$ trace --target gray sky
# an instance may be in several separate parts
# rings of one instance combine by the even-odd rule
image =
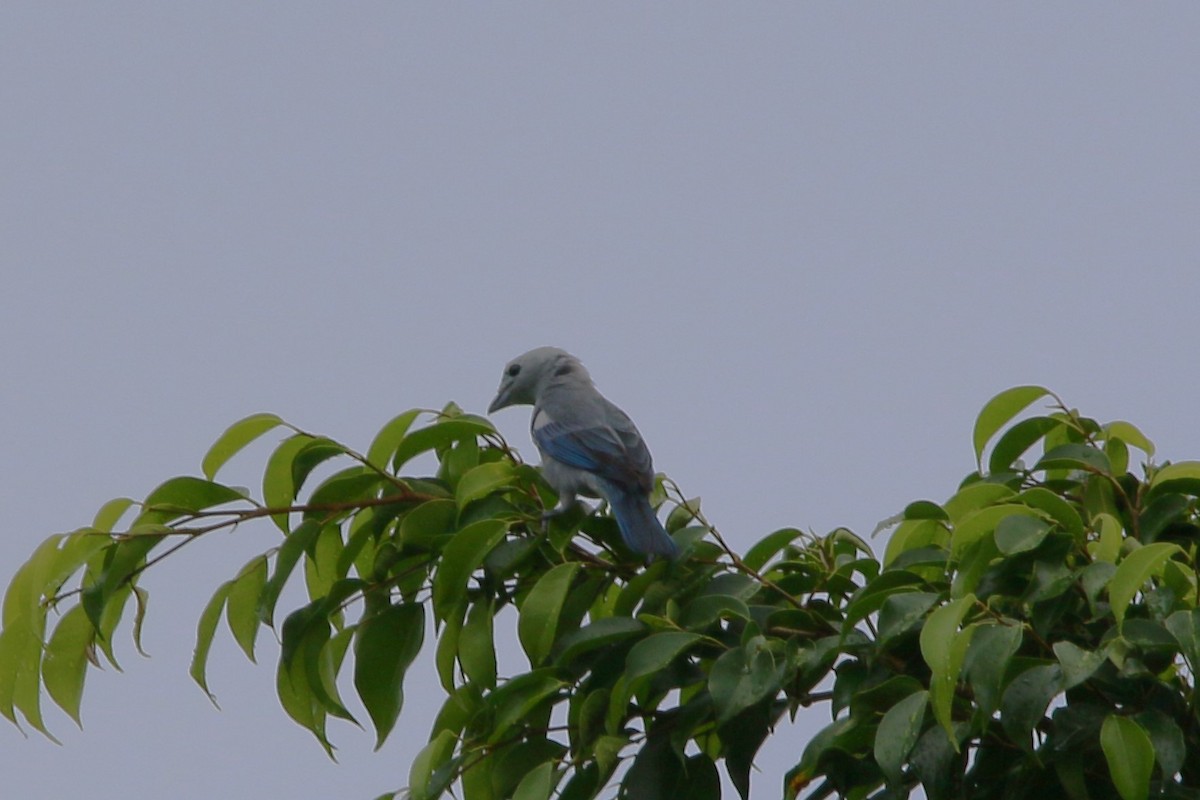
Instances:
[[[637,420],[661,468],[704,501],[710,517],[739,548],[786,524],[823,532],[842,523],[864,533],[913,498],[944,499],[973,464],[969,435],[975,413],[992,394],[1017,383],[1044,383],[1093,416],[1137,422],[1169,459],[1198,458],[1196,342],[1200,257],[1200,5],[1193,3],[656,4],[144,3],[7,3],[0,15],[0,234],[5,529],[0,554],[4,580],[46,535],[86,524],[106,499],[144,494],[166,476],[197,472],[203,451],[232,420],[263,410],[361,447],[397,411],[455,400],[471,411],[485,408],[506,360],[531,346],[555,343],[580,355],[603,390]],[[418,666],[397,732],[378,755],[369,735],[335,724],[341,764],[330,763],[310,735],[287,720],[274,697],[273,643],[250,666],[222,630],[208,674],[224,710],[216,712],[187,676],[197,617],[213,588],[276,539],[265,526],[197,544],[145,577],[152,595],[144,660],[121,638],[125,674],[91,673],[84,699],[84,732],[54,710],[47,717],[63,748],[0,724],[0,768],[6,796],[353,798],[400,787],[442,698]],[[754,793],[771,797],[826,709],[769,742]],[[227,479],[256,486],[262,448],[231,464]],[[529,453],[525,412],[501,413],[500,427]]]

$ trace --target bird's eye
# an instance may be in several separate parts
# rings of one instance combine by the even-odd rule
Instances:
[[[520,364],[514,364],[509,366],[506,372],[508,376],[513,377],[517,376],[521,369]]]

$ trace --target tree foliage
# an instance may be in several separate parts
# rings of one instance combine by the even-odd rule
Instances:
[[[580,512],[541,523],[555,499],[535,468],[523,463],[487,420],[450,406],[437,413],[409,411],[386,424],[363,454],[263,413],[230,426],[202,460],[202,477],[172,477],[138,503],[121,498],[103,506],[89,527],[49,537],[16,573],[5,596],[0,644],[0,714],[50,736],[41,711],[43,693],[78,723],[86,673],[103,659],[115,664],[114,632],[130,612],[135,646],[149,598],[138,582],[143,571],[198,537],[256,520],[279,527],[280,544],[249,561],[217,589],[200,618],[191,675],[207,693],[206,660],[221,619],[251,661],[262,625],[278,633],[277,691],[284,711],[330,752],[329,718],[354,719],[341,693],[351,684],[382,746],[402,712],[406,673],[422,647],[432,646],[445,701],[406,780],[412,798],[435,798],[457,785],[466,800],[590,798],[615,781],[628,798],[720,797],[719,765],[745,799],[755,754],[783,716],[817,703],[828,704],[831,722],[798,751],[782,790],[786,797],[903,798],[920,785],[930,799],[1062,796],[1071,800],[1194,796],[1183,787],[1200,785],[1200,739],[1195,678],[1200,656],[1196,569],[1200,462],[1154,465],[1154,445],[1129,422],[1101,424],[1070,409],[1042,387],[1020,387],[998,394],[979,414],[973,438],[977,467],[945,502],[914,501],[894,520],[882,559],[846,528],[821,537],[784,528],[738,554],[672,482],[661,478],[655,502],[668,506],[667,527],[685,555],[677,562],[641,563],[623,547],[611,517]],[[288,433],[266,462],[260,497],[214,481],[224,463],[255,439],[282,429]],[[304,582],[309,602],[285,612],[276,607],[288,580]],[[513,626],[524,657],[510,666],[496,645]],[[436,455],[436,475],[411,476],[411,461],[426,452]],[[1050,398],[1048,414],[1029,416],[1030,406]]]

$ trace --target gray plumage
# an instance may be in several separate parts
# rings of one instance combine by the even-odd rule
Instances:
[[[626,414],[597,391],[586,369],[575,357],[556,347],[539,347],[520,356],[507,364],[497,395],[489,407],[489,414],[510,405],[532,404],[531,433],[543,460],[543,476],[560,496],[556,511],[563,511],[575,503],[577,494],[603,498],[608,502],[626,545],[636,553],[674,558],[678,553],[677,546],[666,532],[648,501],[655,482],[651,455],[635,425]]]

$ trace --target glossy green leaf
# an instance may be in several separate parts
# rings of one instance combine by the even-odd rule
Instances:
[[[783,548],[795,541],[803,539],[804,534],[796,528],[784,528],[774,532],[753,545],[746,553],[742,560],[745,565],[754,570],[759,570]]]
[[[477,601],[470,606],[465,622],[458,638],[458,659],[463,671],[471,682],[482,688],[489,689],[496,687],[497,668],[493,628],[493,618],[494,608],[491,602]]]
[[[1124,421],[1115,421],[1105,425],[1102,429],[1107,439],[1116,438],[1143,451],[1148,456],[1153,457],[1155,450],[1153,443],[1144,435],[1141,430],[1131,423]]]
[[[505,521],[488,519],[474,523],[457,532],[443,550],[441,561],[434,576],[432,591],[434,613],[437,620],[444,619],[448,609],[457,603],[466,589],[467,582],[473,572],[480,567],[487,555],[505,535],[507,528]]]
[[[180,476],[166,481],[154,489],[143,501],[143,510],[134,522],[135,526],[141,524],[165,523],[194,512],[233,502],[245,501],[245,495],[236,489],[191,476]]]
[[[488,744],[494,744],[510,736],[512,728],[526,720],[533,711],[553,696],[557,695],[565,684],[555,676],[553,670],[535,670],[513,678],[486,696],[485,701],[492,712],[492,727],[487,739]]]
[[[267,507],[274,509],[288,508],[294,503],[297,487],[293,478],[293,464],[298,454],[316,440],[307,434],[297,434],[284,440],[273,452],[268,461],[263,478],[263,499]],[[288,513],[280,512],[272,516],[272,520],[285,534],[289,532]]]
[[[569,562],[556,566],[543,575],[534,586],[521,604],[518,625],[518,637],[533,667],[538,667],[548,657],[558,634],[558,624],[564,603],[580,566],[578,562]]]
[[[1200,461],[1182,461],[1164,466],[1155,472],[1150,482],[1150,490],[1155,493],[1167,490],[1189,494],[1195,496],[1200,496]]]
[[[982,717],[989,719],[999,706],[1002,694],[1003,680],[1012,660],[1022,644],[1023,632],[1019,624],[981,624],[975,629],[963,663],[963,672],[973,692]]]
[[[1104,662],[1107,656],[1107,650],[1088,651],[1070,642],[1064,641],[1054,642],[1052,648],[1061,668],[1063,677],[1063,690],[1069,690],[1089,679]]]
[[[912,694],[897,703],[885,713],[880,722],[875,736],[874,747],[874,758],[890,784],[899,784],[902,778],[902,770],[905,760],[920,736],[928,703],[929,693],[923,690]]]
[[[274,414],[261,413],[246,417],[230,426],[209,449],[202,461],[202,472],[211,481],[220,467],[249,444],[269,431],[283,424],[283,420]]]
[[[1000,708],[1002,726],[1015,743],[1026,749],[1030,749],[1030,733],[1042,720],[1050,703],[1063,689],[1063,674],[1058,664],[1046,664],[1027,669],[1010,682],[1003,694]]]
[[[546,761],[526,774],[517,787],[512,796],[514,800],[549,800],[556,783],[555,777],[555,763],[551,761]]]
[[[248,562],[233,581],[228,593],[226,604],[226,620],[236,642],[251,662],[255,662],[254,650],[257,634],[262,621],[259,612],[263,592],[267,582],[268,570],[266,555],[260,555]]]
[[[394,454],[414,421],[422,412],[418,409],[414,409],[399,414],[382,427],[374,438],[367,452],[367,461],[381,470],[387,470]]]
[[[406,672],[420,650],[424,640],[425,624],[425,613],[422,605],[406,604],[388,606],[366,617],[358,627],[355,637],[355,686],[377,732],[376,750],[381,747],[394,726],[403,704],[403,683]]]
[[[964,515],[956,524],[951,536],[951,553],[956,558],[960,558],[967,548],[983,537],[993,535],[1000,522],[1012,516],[1021,516],[1041,519],[1037,512],[1024,505],[1015,502],[985,507]]]
[[[1149,795],[1151,777],[1155,759],[1153,745],[1147,732],[1132,719],[1110,714],[1101,726],[1100,741],[1114,784],[1123,800],[1146,800]]]
[[[982,454],[987,443],[996,432],[1035,401],[1050,394],[1049,390],[1039,386],[1019,386],[1001,392],[986,403],[976,420],[972,437],[977,463],[982,465]]]
[[[1014,468],[1015,462],[1031,447],[1057,428],[1064,424],[1062,420],[1054,417],[1040,416],[1023,420],[1006,431],[997,442],[989,458],[988,469],[989,473],[1002,473]]]
[[[399,445],[393,457],[393,469],[398,471],[403,465],[416,456],[430,450],[448,447],[454,442],[494,432],[495,428],[488,422],[479,418],[461,418],[437,422],[409,433]]]
[[[223,609],[234,581],[230,580],[220,585],[201,614],[197,628],[197,639],[190,667],[190,675],[216,706],[215,695],[208,689],[206,674],[207,661],[213,638]]]
[[[1131,601],[1151,576],[1157,573],[1171,556],[1180,551],[1177,545],[1166,543],[1156,543],[1137,548],[1126,556],[1118,565],[1117,570],[1108,584],[1110,602],[1113,614],[1119,625],[1123,622],[1126,611]]]
[[[451,762],[457,741],[456,737],[451,731],[442,731],[431,739],[412,762],[409,775],[409,792],[412,800],[430,800],[440,796],[446,785],[444,781],[434,782],[434,775],[440,771],[444,771],[444,767]]]
[[[120,497],[109,501],[100,508],[93,519],[92,525],[96,530],[106,533],[111,532],[113,528],[135,502],[132,498]]]
[[[585,626],[564,635],[556,644],[555,655],[557,663],[567,665],[589,652],[610,647],[619,642],[645,633],[648,629],[645,623],[628,617],[607,617],[596,620]]]
[[[1055,447],[1047,452],[1043,456],[1033,468],[1033,471],[1061,469],[1077,469],[1109,475],[1113,472],[1111,464],[1103,451],[1089,445],[1073,443],[1069,443]]]
[[[638,642],[630,651],[626,658],[625,675],[627,682],[631,685],[641,678],[666,668],[671,661],[703,637],[697,633],[668,631],[654,634]]]
[[[995,529],[995,541],[1000,551],[1006,555],[1011,555],[1036,549],[1046,537],[1052,526],[1043,520],[1036,517],[1017,515],[1010,515],[1000,520]]]
[[[322,525],[317,521],[310,519],[305,521],[286,537],[276,554],[274,570],[261,591],[258,609],[259,618],[267,625],[274,627],[274,610],[280,594],[295,566],[306,550],[312,547],[321,531]]]
[[[464,508],[470,503],[483,498],[500,489],[513,485],[516,480],[516,470],[512,462],[506,460],[481,464],[472,468],[461,477],[456,488],[456,501],[459,508]]]
[[[744,645],[727,651],[720,656],[712,666],[708,679],[708,687],[717,715],[717,725],[723,725],[741,712],[779,690],[781,675],[764,638],[760,636],[752,639]]]
[[[1165,626],[1179,643],[1180,650],[1193,674],[1200,673],[1200,609],[1178,610],[1171,614],[1164,622]]]
[[[81,727],[80,706],[88,663],[87,654],[95,634],[95,629],[80,606],[75,606],[62,617],[47,644],[42,665],[42,674],[48,695]]]
[[[968,595],[958,600],[949,602],[931,613],[922,628],[919,639],[921,652],[932,673],[930,680],[930,701],[935,718],[953,739],[953,725],[951,711],[954,689],[958,681],[962,665],[974,628],[970,627],[960,631],[959,625],[976,601],[974,595]]]

